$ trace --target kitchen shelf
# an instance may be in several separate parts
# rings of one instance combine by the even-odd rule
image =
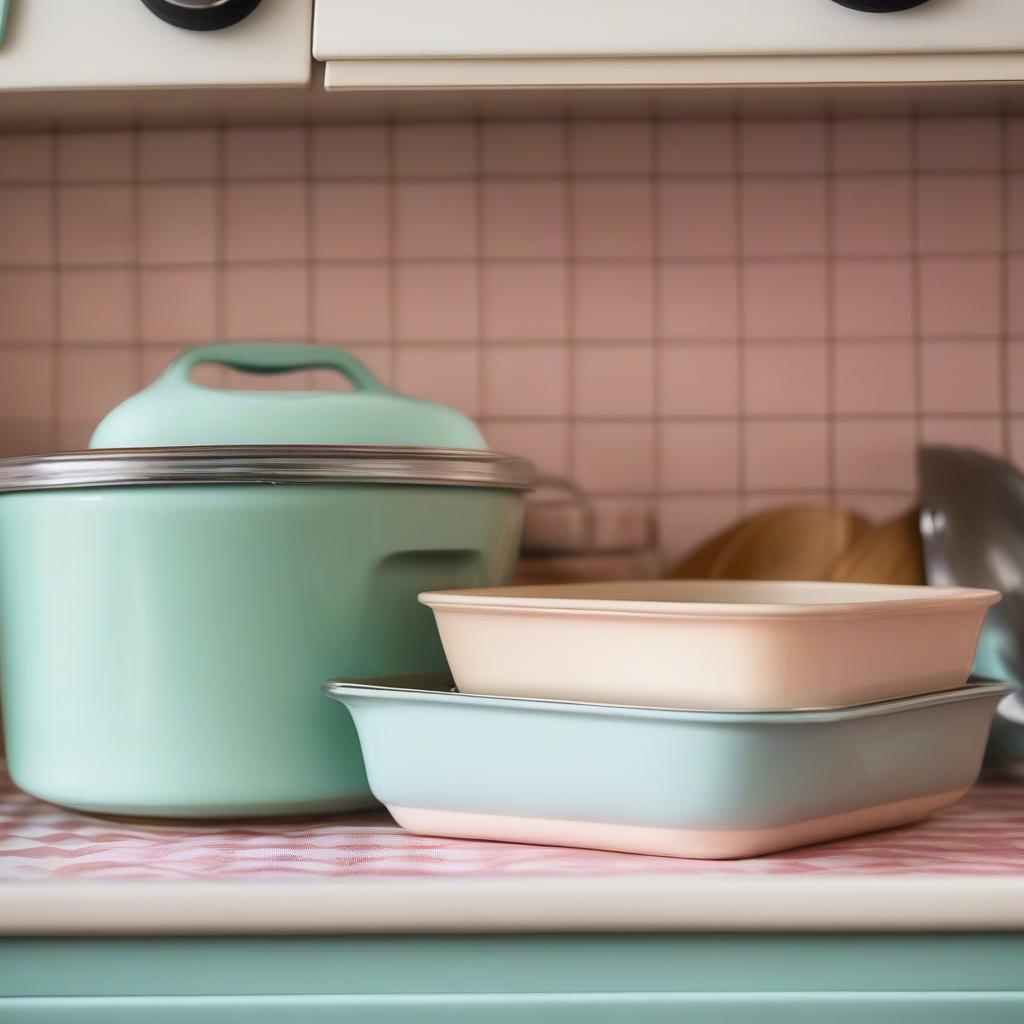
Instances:
[[[422,837],[403,832],[384,812],[291,821],[202,824],[101,819],[45,804],[20,792],[5,778],[0,785],[0,935],[33,935],[257,933],[263,934],[608,931],[761,931],[1024,930],[1024,789],[1007,782],[979,784],[964,801],[920,824],[751,860],[708,862]]]

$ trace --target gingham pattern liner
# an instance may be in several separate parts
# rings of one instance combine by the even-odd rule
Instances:
[[[705,862],[524,845],[421,837],[404,832],[383,812],[283,822],[219,824],[132,822],[91,817],[47,804],[19,792],[4,775],[0,784],[0,882],[52,879],[93,879],[282,880],[304,878],[396,878],[406,876],[485,878],[531,876],[728,874],[735,875],[850,873],[875,875],[938,874],[1006,876],[1024,874],[1024,788],[1006,783],[981,783],[962,802],[920,824],[751,860]]]

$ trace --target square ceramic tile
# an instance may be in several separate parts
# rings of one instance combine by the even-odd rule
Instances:
[[[317,266],[312,269],[314,290],[313,333],[316,342],[328,344],[371,343],[388,341],[392,334],[392,306],[391,269],[384,266],[348,264],[339,266]]]
[[[985,257],[965,258],[954,259],[922,259],[920,263],[921,327],[925,334],[941,337],[960,336],[990,336],[999,333],[1001,326],[1001,269],[998,259]]]
[[[46,132],[32,132],[30,133],[6,133],[0,136],[0,182],[38,184],[52,180],[53,174],[54,136]]]
[[[745,120],[740,127],[740,170],[747,173],[797,173],[808,174],[823,173],[825,169],[826,141],[825,122],[820,120],[766,120]]]
[[[225,250],[228,261],[267,261],[305,258],[307,251],[307,190],[304,184],[276,182],[272,183],[231,183],[224,189],[225,211]]]
[[[100,421],[110,410],[139,389],[141,382],[141,359],[137,349],[129,347],[96,349],[72,349],[60,353],[57,369],[60,401],[58,412],[59,422],[58,445],[61,450],[79,450],[85,448],[93,431]]]
[[[739,349],[735,343],[719,342],[708,344],[685,344],[662,346],[656,355],[658,408],[659,416],[736,416],[739,409]]]
[[[315,259],[385,259],[390,253],[391,214],[388,188],[382,184],[346,183],[318,183],[313,186],[313,253]]]
[[[471,258],[477,253],[477,187],[470,183],[412,183],[404,182],[397,185],[395,191],[395,218],[396,254],[398,258]]]
[[[652,165],[653,135],[651,124],[642,120],[623,121],[579,121],[569,125],[570,166],[573,173],[585,175],[596,174],[644,174],[650,172]]]
[[[477,267],[467,264],[447,264],[443,265],[400,265],[396,272],[396,337],[401,341],[416,343],[474,342],[479,336]]]
[[[530,121],[518,122],[488,121],[481,124],[482,140],[482,169],[484,174],[497,176],[534,175],[560,175],[565,171],[566,151],[565,127],[559,122]]]
[[[481,271],[483,336],[487,342],[547,341],[566,338],[568,323],[567,269],[561,264],[524,265],[520,264],[485,264]]]
[[[910,262],[901,260],[849,261],[838,260],[834,267],[834,329],[837,336],[843,338],[905,338],[914,334],[913,290],[913,277]]]
[[[999,411],[1001,400],[1001,347],[997,342],[971,341],[967,342],[927,340],[921,348],[921,386],[922,408],[925,413],[993,413]]]
[[[139,177],[143,180],[212,180],[217,177],[220,164],[220,142],[217,130],[210,128],[195,129],[156,129],[139,131],[138,138]]]
[[[50,263],[53,257],[51,193],[49,187],[17,186],[0,187],[0,264],[13,265],[37,265]]]
[[[135,257],[135,223],[134,198],[130,186],[110,185],[61,186],[58,192],[59,259],[64,263],[79,264],[114,264],[131,262]]]
[[[573,236],[573,250],[578,258],[615,258],[650,257],[653,252],[653,196],[649,182],[582,182],[575,184],[571,191]]]
[[[305,175],[307,167],[307,130],[302,127],[235,127],[224,130],[224,151],[225,173],[229,179],[262,178],[297,178]]]
[[[826,244],[826,196],[824,180],[818,179],[802,179],[798,181],[757,180],[745,181],[741,187],[742,235],[744,253],[754,256],[780,256],[823,255]]]
[[[897,117],[883,118],[843,118],[833,122],[833,151],[835,169],[840,172],[885,171],[909,171],[912,159],[912,123],[909,118]]]
[[[476,129],[474,123],[423,124],[406,123],[393,126],[394,170],[397,177],[470,177],[476,172]]]
[[[656,125],[657,169],[660,174],[683,175],[729,175],[734,172],[736,161],[736,130],[730,118],[709,120],[692,120],[664,121]]]
[[[910,341],[859,342],[836,345],[834,352],[835,367],[834,371],[835,409],[837,414],[861,414],[912,413],[915,409],[915,362],[914,345]]]
[[[103,269],[99,270],[67,270],[59,275],[60,332],[62,340],[69,343],[106,344],[132,342],[136,340],[136,284],[134,272],[124,269]]]
[[[315,178],[383,178],[387,176],[390,162],[389,151],[389,129],[386,125],[367,124],[352,124],[348,125],[317,125],[310,128],[312,173]]]
[[[732,182],[708,181],[667,181],[660,185],[657,208],[659,249],[662,257],[673,258],[726,257],[735,255],[737,242],[736,201],[736,188]]]
[[[1024,338],[1013,338],[1007,346],[1007,385],[1008,411],[1012,413],[1024,413]]]
[[[825,266],[821,262],[794,262],[788,263],[750,263],[745,267],[743,279],[743,328],[747,338],[776,340],[821,339],[827,330],[825,295],[826,281]]]
[[[478,351],[474,347],[463,346],[455,348],[400,348],[395,352],[396,382],[397,389],[407,394],[453,407],[471,417],[476,417],[480,410],[480,372]]]
[[[39,269],[26,270],[0,269],[0,343],[50,342],[54,335],[54,276],[51,271]]]
[[[570,451],[569,439],[570,429],[568,422],[562,419],[542,421],[503,421],[488,419],[482,424],[482,430],[491,450],[525,457],[533,463],[539,472],[564,477],[569,473]]]
[[[738,332],[738,276],[736,266],[729,264],[690,264],[677,266],[663,266],[659,268],[659,306],[660,332],[665,339],[690,340],[735,339]]]
[[[52,448],[52,431],[55,360],[52,352],[32,349],[0,349],[0,458],[43,453]]]
[[[736,520],[740,513],[738,497],[730,495],[691,495],[658,499],[657,514],[659,545],[667,569]]]
[[[574,300],[573,320],[576,336],[582,340],[651,340],[654,331],[653,288],[653,268],[649,265],[621,264],[580,264],[575,267],[573,276]]]
[[[825,344],[811,344],[748,346],[743,358],[744,412],[751,416],[774,415],[825,414],[828,403],[827,350]]]
[[[192,269],[178,268],[153,268],[141,270],[139,299],[142,342],[149,344],[189,343],[196,344],[208,343],[217,340],[217,310],[215,294],[216,275],[211,268]]]
[[[277,340],[305,342],[309,339],[307,270],[302,267],[289,268],[275,267],[228,267],[225,273],[225,329],[228,340],[243,341]]]
[[[650,417],[654,415],[655,373],[654,347],[650,344],[635,343],[630,345],[581,347],[576,350],[573,362],[573,407],[576,415],[586,417],[614,418],[619,417]]]
[[[216,259],[217,191],[212,184],[180,184],[176,185],[140,185],[139,190],[139,215],[140,219],[139,240],[141,262],[150,264],[171,263],[210,263]]]
[[[904,255],[909,253],[911,245],[912,201],[911,179],[907,176],[888,176],[838,177],[833,184],[834,243],[836,252],[841,255]]]
[[[961,117],[925,117],[917,121],[917,165],[924,170],[995,169],[1000,157],[1000,124],[998,118],[983,116]]]
[[[907,490],[915,488],[915,459],[916,435],[914,421],[908,417],[899,419],[841,420],[835,424],[835,469],[836,483],[839,488],[868,491]]]
[[[1007,208],[1006,212],[1007,228],[1007,243],[1010,248],[1017,251],[1024,250],[1024,174],[1013,174],[1007,176],[1006,182],[1007,194]]]
[[[566,255],[566,206],[568,199],[565,186],[558,182],[485,182],[482,187],[483,247],[485,256],[493,258],[556,258]]]
[[[599,494],[630,494],[649,493],[655,487],[654,423],[618,422],[604,423],[584,422],[574,425],[572,449],[574,480],[587,490]]]
[[[662,422],[658,424],[658,448],[659,486],[662,491],[675,492],[728,491],[735,490],[739,483],[739,446],[740,424],[735,421],[725,422],[688,421],[684,422]]]
[[[962,417],[950,418],[936,416],[925,418],[922,422],[922,442],[929,445],[938,445],[971,448],[1000,457],[1005,457],[1003,420],[994,416]]]
[[[776,491],[821,488],[827,484],[828,470],[827,434],[825,420],[765,420],[747,419],[743,425],[744,482],[748,489]]]
[[[798,487],[775,491],[769,490],[759,490],[751,492],[740,492],[741,517],[745,519],[770,510],[791,507],[795,505],[804,506],[819,506],[829,504],[832,499],[828,490],[824,486],[816,488]]]
[[[918,210],[916,219],[918,248],[924,253],[943,253],[994,252],[1001,244],[1003,214],[999,179],[994,173],[985,175],[939,175],[923,177],[917,183]]]
[[[133,138],[131,132],[115,131],[93,132],[59,132],[55,135],[56,145],[56,171],[58,180],[84,182],[100,181],[111,182],[132,180],[134,169]]]
[[[537,346],[488,346],[483,352],[484,401],[483,410],[486,415],[499,417],[530,416],[552,417],[566,415],[569,404],[569,353],[566,344]]]

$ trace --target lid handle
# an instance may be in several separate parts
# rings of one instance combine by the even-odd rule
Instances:
[[[355,390],[391,394],[390,390],[356,357],[341,349],[311,345],[256,343],[227,343],[202,346],[189,349],[172,362],[156,382],[162,385],[183,385],[198,386],[190,378],[191,371],[198,365],[212,363],[257,374],[269,374],[293,370],[314,369],[334,369],[350,382]]]

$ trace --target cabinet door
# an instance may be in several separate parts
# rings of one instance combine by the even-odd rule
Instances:
[[[233,26],[215,31],[192,31],[172,26],[154,16],[140,0],[14,0],[0,49],[0,90],[29,90],[78,88],[273,85],[301,85],[309,81],[311,65],[310,32],[313,0],[264,0],[248,17]]]
[[[1024,1017],[1024,993],[986,993],[776,993],[760,993],[641,993],[418,995],[221,996],[30,999],[11,999],[0,1002],[0,1024],[186,1024],[336,1024],[342,1020],[367,1024],[619,1024],[720,1024],[737,1021],[757,1024],[943,1024],[1018,1024]]]
[[[316,0],[314,52],[319,59],[352,58],[725,56],[981,53],[1024,50],[1024,13],[1022,0],[928,0],[913,9],[885,14],[852,10],[829,0],[482,0]]]

